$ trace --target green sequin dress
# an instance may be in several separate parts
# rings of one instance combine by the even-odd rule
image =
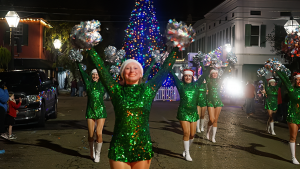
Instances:
[[[202,83],[198,89],[199,94],[198,97],[198,102],[197,106],[204,107],[208,106],[207,105],[207,99],[206,94],[207,90],[206,83]]]
[[[205,71],[205,73],[196,81],[198,82],[193,82],[188,84],[183,82],[184,81],[180,81],[173,71],[171,71],[174,78],[174,81],[178,91],[180,95],[180,102],[177,113],[177,119],[181,121],[196,122],[199,118],[197,107],[199,93],[198,90],[199,86],[203,83],[204,78],[208,76],[209,71]]]
[[[220,92],[220,88],[221,86],[219,77],[217,78],[209,78],[211,77],[207,78],[207,87],[208,91],[207,100],[207,107],[222,107],[225,105],[222,102]],[[223,75],[224,77],[226,73],[229,72],[230,66],[231,65],[228,65],[225,70]]]
[[[265,85],[265,90],[267,95],[265,105],[265,109],[275,111],[278,109],[278,90],[281,83],[282,82],[278,82],[276,86],[274,86],[268,85],[268,83],[265,77],[263,77],[263,78]]]
[[[207,83],[208,92],[207,99],[207,106],[210,107],[222,107],[224,106],[222,102],[220,92],[220,88],[219,79],[217,78],[208,78]]]
[[[106,118],[107,116],[107,114],[103,99],[103,97],[105,93],[105,89],[103,85],[102,85],[100,81],[96,82],[94,82],[88,74],[83,70],[81,65],[78,62],[78,66],[84,83],[86,87],[87,97],[88,95],[88,100],[86,112],[86,118],[89,119],[97,119]]]
[[[300,87],[297,86],[293,87],[291,83],[285,73],[278,71],[277,70],[277,75],[279,76],[283,83],[286,87],[288,90],[289,98],[290,100],[288,108],[287,122],[296,124],[300,124]]]
[[[114,81],[108,70],[104,67],[104,63],[97,53],[94,49],[89,50],[90,55],[98,70],[100,79],[102,83],[109,93],[111,97],[115,113],[115,125],[112,139],[110,145],[108,156],[108,158],[115,161],[128,162],[134,162],[138,161],[149,160],[153,157],[154,153],[153,154],[151,139],[149,129],[149,116],[152,103],[158,90],[167,76],[176,60],[176,56],[178,53],[178,48],[174,48],[156,75],[146,83],[144,83],[137,85],[123,86]]]

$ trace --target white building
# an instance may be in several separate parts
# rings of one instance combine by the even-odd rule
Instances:
[[[274,24],[283,25],[289,20],[291,15],[299,22],[300,10],[299,12],[300,0],[225,0],[225,1],[213,9],[204,16],[204,19],[197,21],[193,26],[196,32],[195,42],[185,51],[195,53],[201,51],[207,53],[227,43],[231,43],[233,52],[237,55],[238,61],[233,72],[237,77],[245,80],[248,79],[256,80],[256,71],[263,66],[264,63],[267,59],[276,57],[284,63],[284,60],[279,56],[271,52],[271,44],[266,41],[266,35],[271,34],[274,28]]]

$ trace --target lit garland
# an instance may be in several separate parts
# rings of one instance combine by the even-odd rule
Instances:
[[[20,22],[40,22],[41,23],[45,26],[49,28],[54,28],[48,23],[46,23],[48,22],[41,18],[27,18],[25,19],[20,19]],[[7,20],[5,18],[1,18],[1,20]]]

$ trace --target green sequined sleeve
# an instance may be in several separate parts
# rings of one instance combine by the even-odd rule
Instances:
[[[152,68],[156,62],[155,59],[153,59],[147,69],[144,73],[143,78],[144,81],[147,81],[149,76],[152,69]]]
[[[268,84],[267,80],[266,80],[265,76],[262,76],[262,78],[264,83],[265,89],[265,91],[267,91],[269,87]]]
[[[91,57],[91,58],[95,65],[98,70],[99,76],[99,78],[105,88],[108,92],[111,97],[115,94],[117,89],[118,89],[119,84],[115,81],[109,72],[109,71],[105,66],[103,61],[93,47],[89,52],[89,54]]]
[[[82,78],[84,83],[86,87],[89,87],[90,85],[91,79],[89,75],[83,70],[81,64],[79,63],[77,64]]]
[[[151,86],[151,88],[156,95],[157,90],[161,87],[163,82],[164,82],[168,75],[168,74],[171,70],[176,60],[179,49],[178,47],[174,47],[172,51],[168,56],[158,72],[147,84],[147,85]]]
[[[207,78],[212,68],[210,67],[207,69],[206,70],[202,62],[200,62],[200,66],[202,67],[203,71],[203,73],[199,79],[197,80],[198,86],[201,86],[202,82],[203,84],[204,79],[209,79]]]
[[[289,92],[293,92],[294,90],[294,88],[293,88],[291,83],[288,79],[288,78],[285,73],[279,72],[281,71],[276,71],[277,74],[281,80],[288,90]]]
[[[183,82],[179,80],[177,76],[176,75],[172,69],[171,72],[171,73],[173,77],[174,81],[175,84],[178,90],[182,90],[181,89],[183,85]]]

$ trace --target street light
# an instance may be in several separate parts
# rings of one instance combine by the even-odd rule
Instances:
[[[20,18],[18,14],[14,11],[9,11],[6,15],[5,17],[7,22],[10,29],[11,37],[10,41],[11,49],[11,60],[10,65],[12,71],[14,68],[14,33],[13,28],[17,28],[18,24],[20,20]]]
[[[53,43],[55,48],[55,49],[59,50],[61,46],[61,41],[59,39],[55,39]]]
[[[289,19],[284,26],[285,29],[287,34],[290,34],[294,32],[298,32],[298,36],[299,34],[299,24],[295,19],[294,21],[293,17],[290,17],[290,21]]]
[[[58,68],[58,61],[59,51],[61,47],[61,45],[62,45],[60,40],[59,39],[55,39],[53,43],[54,46],[57,52],[56,57],[56,68]],[[58,80],[58,73],[56,73],[56,77]]]
[[[232,48],[230,44],[225,44],[225,48],[228,53],[231,52]]]

